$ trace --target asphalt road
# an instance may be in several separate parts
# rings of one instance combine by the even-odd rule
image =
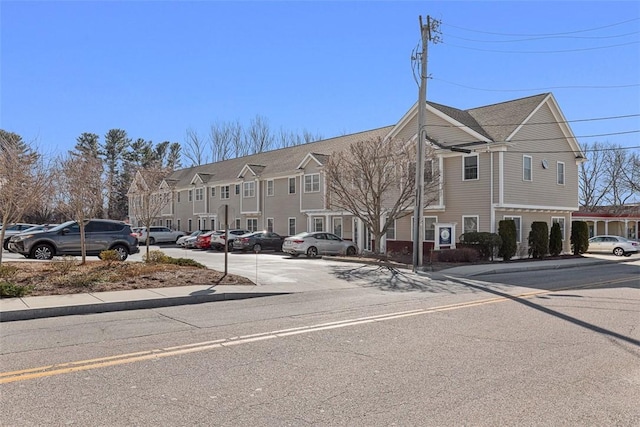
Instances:
[[[640,290],[636,265],[619,264],[586,269],[496,275],[463,280],[450,277],[424,281],[424,287],[383,287],[384,280],[357,281],[345,289],[180,307],[14,322],[1,325],[0,419],[4,425],[225,425],[231,426],[338,425],[361,426],[386,425],[595,425],[640,426]],[[361,277],[397,273],[364,268]],[[414,283],[408,275],[402,283]]]

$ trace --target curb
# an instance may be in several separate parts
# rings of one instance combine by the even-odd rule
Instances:
[[[229,293],[175,297],[156,298],[143,300],[97,303],[67,306],[39,308],[30,308],[7,311],[0,313],[0,322],[6,322],[75,315],[94,314],[120,311],[159,308],[182,305],[190,305],[221,301],[247,299],[254,298],[290,294],[287,292],[259,292],[247,293],[233,292]]]

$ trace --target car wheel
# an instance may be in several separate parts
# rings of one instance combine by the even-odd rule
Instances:
[[[45,244],[38,244],[32,249],[32,253],[31,257],[35,259],[42,260],[52,260],[54,252],[52,246]]]
[[[310,246],[312,247],[309,247],[306,254],[308,258],[316,258],[318,254],[318,251],[316,247]]]
[[[623,256],[625,252],[623,252],[625,251],[621,248],[618,247],[613,250],[613,254],[616,256]]]
[[[354,256],[356,254],[356,250],[355,247],[351,246],[347,248],[346,252],[347,256]]]
[[[112,248],[110,249],[116,251],[120,260],[121,261],[125,261],[128,257],[129,254],[127,249],[123,246],[119,245]]]
[[[231,251],[229,252],[233,251],[233,241],[229,241],[227,247],[228,245],[228,251]]]
[[[4,244],[3,242],[3,246],[4,250],[8,250],[9,248],[9,240],[11,239],[5,239]]]
[[[151,236],[148,240],[150,246],[151,245],[155,244],[155,239],[152,237]]]
[[[261,252],[262,248],[260,244],[255,244],[253,247],[253,251],[256,252]]]

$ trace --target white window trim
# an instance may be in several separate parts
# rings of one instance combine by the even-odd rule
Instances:
[[[479,162],[479,154],[477,153],[471,153],[473,154],[464,155],[462,158],[462,180],[465,181],[475,181],[479,180],[480,163]],[[465,177],[465,158],[475,157],[477,159],[476,162],[476,177],[467,179]]]
[[[274,196],[275,187],[274,180],[267,180],[267,196]]]
[[[332,229],[332,233],[337,235],[337,236],[342,238],[343,232],[344,222],[342,217],[333,217],[331,221]],[[340,232],[339,234],[335,232],[336,224],[337,221],[341,222],[340,223]]]
[[[522,243],[522,231],[523,225],[522,220],[522,216],[518,216],[506,215],[504,217],[503,215],[503,220],[506,220],[518,218],[519,220],[520,225],[520,229],[518,230],[517,243]]]
[[[312,221],[313,229],[314,232],[321,231],[321,232],[325,232],[325,224],[324,217],[314,217]],[[319,231],[316,226],[319,222],[321,224],[321,228]]]
[[[475,218],[476,222],[476,228],[475,232],[479,232],[479,215],[463,215],[462,218],[462,233],[466,233],[467,232],[465,228],[465,219],[468,218]]]
[[[258,231],[258,219],[256,218],[247,218],[246,221],[247,230],[251,231],[252,232]],[[255,228],[254,230],[252,226],[250,226],[250,222],[253,223],[255,223]]]
[[[297,219],[294,217],[289,217],[288,220],[287,224],[288,226],[288,233],[291,235],[295,235],[297,231]],[[293,223],[294,233],[291,233],[291,220],[293,220]]]
[[[223,200],[228,200],[230,197],[230,186],[228,185],[224,186],[220,186],[220,199]],[[226,194],[226,197],[224,197],[225,195]],[[225,191],[226,188],[226,192]]]
[[[565,163],[563,162],[558,161],[557,163],[556,174],[556,181],[557,185],[565,185],[566,183],[566,170]],[[560,181],[560,165],[562,165],[562,182],[558,182]]]
[[[393,222],[393,226],[388,228],[387,229],[387,233],[384,237],[388,240],[397,240],[397,220],[394,220]],[[393,237],[389,237],[388,235],[388,231],[391,229],[393,229]]]
[[[266,220],[267,224],[267,228],[266,226],[267,231],[272,232],[274,232],[275,224],[274,218],[267,218]],[[269,222],[271,222],[271,229],[269,229]]]
[[[201,187],[195,189],[195,201],[202,201],[204,198],[204,189]]]
[[[426,219],[429,218],[435,219],[434,224],[438,224],[438,216],[428,215],[424,215],[422,218],[423,231],[424,235],[422,240],[426,242],[434,242],[435,240],[435,226],[434,229],[434,239],[426,239],[427,228],[426,227]],[[412,214],[411,219],[411,224],[410,228],[411,234],[411,241],[413,241],[414,235],[414,217]]]
[[[216,187],[214,186],[212,187],[211,188],[211,197],[216,197]]]
[[[527,155],[523,155],[523,173],[522,177],[523,181],[528,182],[532,182],[533,180],[533,161],[532,156]],[[529,166],[528,170],[529,170],[530,177],[528,180],[526,177],[526,169],[527,171],[526,164],[526,159],[530,160],[529,161]]]
[[[287,184],[288,188],[288,194],[296,194],[297,188],[297,181],[295,177],[289,177],[288,180]],[[294,186],[294,190],[292,193],[291,188],[291,183],[293,179]]]
[[[243,183],[243,193],[242,191],[243,198],[254,198],[255,196],[255,181],[248,181]]]
[[[304,193],[315,193],[320,191],[320,174],[318,173],[314,173],[312,174],[306,174],[305,173],[303,183],[304,181]],[[309,184],[310,190],[307,190],[307,180],[310,180]],[[316,178],[317,176],[317,183],[314,178]]]

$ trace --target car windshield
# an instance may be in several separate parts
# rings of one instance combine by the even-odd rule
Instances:
[[[311,235],[309,232],[302,232],[290,237],[292,238],[290,239],[303,239]]]
[[[63,223],[48,230],[51,231],[58,231],[76,224],[76,221],[71,220]]]

